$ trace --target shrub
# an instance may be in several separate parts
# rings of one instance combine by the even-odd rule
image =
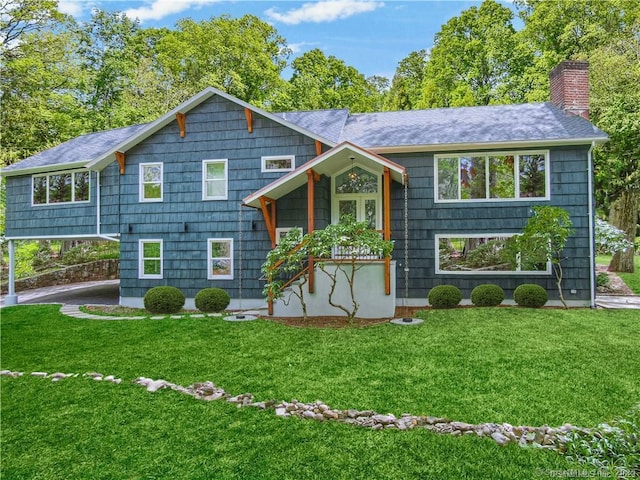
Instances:
[[[471,297],[472,303],[477,306],[496,306],[502,303],[505,297],[504,291],[500,286],[493,284],[483,284],[477,286],[472,290]]]
[[[455,285],[440,285],[429,290],[428,299],[430,305],[435,308],[451,308],[457,306],[463,298],[461,292]]]
[[[596,283],[597,287],[605,287],[609,286],[610,282],[610,280],[608,274],[604,272],[598,272],[596,278]]]
[[[195,305],[197,309],[203,312],[219,312],[224,310],[230,303],[230,296],[225,290],[218,288],[205,288],[198,292],[195,297]]]
[[[178,288],[170,286],[158,286],[148,290],[144,297],[144,303],[145,309],[152,313],[160,313],[165,314],[176,313],[180,311],[184,305],[185,301],[185,296]]]
[[[522,284],[515,289],[514,294],[514,301],[520,306],[534,308],[539,308],[545,305],[548,299],[548,294],[544,288],[535,284]]]

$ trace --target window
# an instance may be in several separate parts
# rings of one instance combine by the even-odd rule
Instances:
[[[163,163],[142,163],[139,167],[139,176],[140,180],[139,191],[139,198],[141,202],[159,202],[163,200]]]
[[[139,278],[144,279],[159,279],[163,278],[163,240],[139,240]]]
[[[367,222],[371,229],[380,229],[382,225],[380,175],[366,170],[356,165],[349,168],[333,177],[333,216],[332,221],[337,224],[344,215],[351,215],[358,221]]]
[[[228,198],[227,163],[227,159],[221,159],[217,160],[203,160],[203,200],[225,200]]]
[[[435,155],[435,190],[436,202],[486,200],[549,199],[548,152],[519,152],[515,153],[502,153],[455,155]]]
[[[233,239],[227,239],[208,239],[208,280],[216,280],[233,279]]]
[[[303,229],[299,227],[279,227],[275,229],[276,239],[276,245],[278,245],[279,244],[281,239],[285,237],[290,231],[294,230],[298,231],[298,233],[300,240],[302,239],[303,235]]]
[[[58,203],[76,203],[89,201],[89,196],[90,172],[84,171],[79,171],[59,172],[54,174],[34,175],[32,178],[32,205],[42,205]]]
[[[510,274],[517,273],[530,274],[534,273],[547,274],[551,273],[550,263],[539,264],[529,262],[518,253],[508,249],[508,239],[517,234],[509,233],[501,233],[499,234],[451,234],[435,236],[436,252],[436,273],[473,274]]]
[[[279,172],[290,171],[295,169],[295,155],[285,155],[283,156],[263,156],[261,160],[262,172]]]

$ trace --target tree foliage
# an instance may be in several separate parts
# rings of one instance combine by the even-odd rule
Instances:
[[[550,262],[555,276],[560,300],[566,309],[568,307],[563,295],[562,286],[563,275],[562,264],[564,257],[563,251],[569,238],[574,232],[568,211],[559,207],[549,206],[533,207],[533,212],[521,234],[511,237],[508,247],[513,250],[518,257],[534,264]],[[524,265],[525,270],[532,270],[534,269]]]

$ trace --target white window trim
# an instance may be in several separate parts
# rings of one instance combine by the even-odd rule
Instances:
[[[164,194],[164,170],[162,162],[148,162],[139,164],[139,201],[147,203],[148,202],[162,202]],[[160,197],[148,199],[144,197],[144,177],[143,172],[144,168],[149,166],[160,166]]]
[[[85,168],[80,170],[71,170],[59,171],[42,174],[36,174],[32,175],[31,188],[31,206],[35,207],[76,204],[86,203],[90,203],[91,195],[91,172]],[[72,193],[72,200],[68,202],[50,202],[49,177],[57,175],[68,174],[66,173],[71,173],[72,177],[71,183],[72,187],[71,191]],[[84,173],[89,172],[89,196],[87,200],[75,200],[75,173]],[[34,203],[34,179],[37,177],[47,177],[46,186],[46,203]]]
[[[295,169],[295,155],[279,155],[275,156],[261,156],[261,172],[263,173],[282,172],[286,172],[291,171]],[[291,164],[291,168],[284,168],[270,169],[266,168],[267,162],[272,160],[290,160]]]
[[[449,154],[438,154],[434,155],[434,203],[469,203],[488,202],[492,203],[501,202],[521,202],[525,201],[532,202],[550,201],[550,185],[550,150],[535,150],[531,151],[525,150],[516,150],[514,151],[500,151],[459,153],[453,152]],[[439,199],[438,159],[443,158],[458,158],[458,182],[460,182],[460,157],[478,157],[501,156],[504,155],[512,155],[515,157],[514,162],[514,191],[517,196],[510,198],[490,198],[462,199],[460,185],[458,185],[458,199]],[[520,166],[519,157],[522,155],[545,155],[545,193],[544,197],[520,197],[520,172],[519,170]],[[489,169],[485,168],[485,175],[489,176]],[[488,190],[489,183],[487,179],[485,183]]]
[[[275,233],[276,245],[278,245],[280,241],[280,239],[286,235],[289,231],[294,230],[299,230],[301,238],[304,234],[303,233],[303,229],[300,227],[279,227],[275,229]]]
[[[539,270],[527,271],[523,270],[503,271],[457,271],[441,270],[439,262],[440,258],[439,253],[439,249],[440,239],[447,238],[476,238],[499,237],[508,237],[520,235],[520,232],[490,232],[486,233],[457,233],[435,234],[434,238],[435,246],[435,274],[442,275],[455,275],[472,276],[476,275],[489,276],[512,276],[551,275],[552,271],[551,262],[547,262],[546,270]]]
[[[336,224],[340,222],[339,213],[339,200],[367,200],[374,199],[376,202],[376,230],[382,229],[382,211],[383,207],[382,198],[382,174],[365,167],[357,162],[335,173],[331,178],[331,215],[332,223]],[[345,172],[350,170],[356,166],[368,172],[377,176],[378,193],[335,193],[336,186],[335,183],[337,177]],[[362,201],[359,208],[364,208],[364,204]],[[361,221],[360,218],[355,220]]]
[[[164,256],[163,239],[138,239],[138,279],[163,279],[163,264]],[[144,261],[145,259],[143,255],[145,243],[160,243],[160,274],[144,274]]]
[[[215,200],[228,200],[228,159],[206,159],[202,161],[202,201]],[[207,196],[207,180],[206,175],[207,171],[206,166],[212,163],[224,163],[224,179],[225,191],[224,195],[216,196]]]
[[[233,280],[234,276],[234,243],[233,238],[207,238],[207,280]],[[227,275],[213,275],[211,271],[211,261],[213,260],[212,253],[212,247],[211,249],[212,242],[223,242],[227,240],[230,244],[230,268],[231,274]],[[218,258],[224,258],[222,257],[215,257]]]

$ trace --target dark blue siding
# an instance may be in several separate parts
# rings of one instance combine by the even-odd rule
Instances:
[[[244,109],[216,95],[188,113],[186,117],[186,137],[180,139],[177,124],[172,123],[126,153],[126,173],[119,178],[121,204],[119,213],[121,237],[121,294],[125,297],[142,297],[148,288],[158,285],[172,285],[181,289],[187,297],[193,297],[202,288],[213,286],[227,289],[233,298],[239,297],[239,266],[242,261],[242,294],[244,298],[261,298],[263,285],[260,268],[271,245],[261,212],[240,205],[242,198],[272,182],[285,173],[261,173],[261,156],[295,155],[296,167],[315,157],[315,141],[254,113],[253,133],[248,133]],[[207,242],[208,238],[234,238],[234,280],[207,280]],[[160,280],[138,280],[138,239],[164,239],[164,278]],[[202,200],[202,161],[209,159],[228,159],[228,200]],[[138,200],[139,163],[163,162],[164,202],[142,203]],[[282,211],[278,201],[278,226],[287,226],[286,201]],[[303,195],[305,202],[296,222],[302,217],[306,231],[306,188],[291,195]],[[187,232],[182,231],[184,222],[188,225]],[[244,240],[240,246],[240,231]]]
[[[563,286],[566,300],[588,300],[590,295],[590,279],[588,197],[587,147],[575,147],[554,148],[550,150],[551,201],[519,202],[434,203],[434,185],[433,154],[388,155],[390,159],[406,167],[409,175],[409,293],[408,298],[425,298],[431,288],[440,284],[453,284],[462,289],[464,298],[469,298],[472,288],[483,283],[494,283],[503,287],[508,298],[512,298],[513,290],[522,283],[538,283],[547,289],[552,299],[558,297],[554,276],[550,274],[505,276],[501,275],[467,275],[435,274],[435,235],[449,233],[497,233],[518,232],[522,230],[531,214],[531,207],[538,205],[551,205],[563,207],[570,213],[575,230],[564,252],[567,258],[562,264],[564,269]],[[405,296],[403,200],[403,189],[395,183],[393,187],[392,230],[396,245],[394,257],[397,261],[397,295],[401,298]]]
[[[96,174],[92,172],[90,182],[90,201],[86,203],[74,203],[31,206],[32,184],[32,175],[5,177],[6,182],[6,237],[40,237],[63,236],[83,236],[96,234]]]

